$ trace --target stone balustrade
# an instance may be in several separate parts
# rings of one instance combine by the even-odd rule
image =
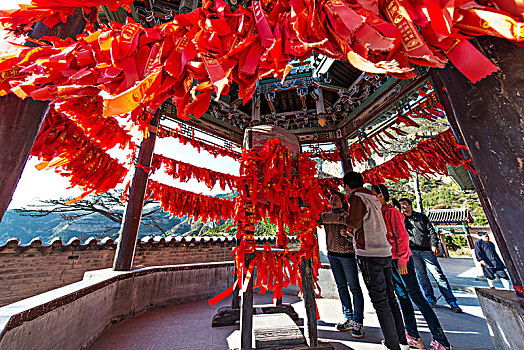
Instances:
[[[86,271],[103,269],[112,267],[117,243],[108,237],[98,241],[92,237],[83,242],[76,238],[72,238],[65,245],[59,238],[55,239],[48,244],[44,244],[40,238],[35,238],[28,244],[21,244],[17,238],[11,239],[0,247],[0,282],[3,286],[0,290],[0,306],[5,305],[57,288],[82,280],[83,275]],[[145,237],[138,242],[135,252],[134,266],[155,266],[228,261],[232,261],[231,252],[236,243],[234,237]],[[257,244],[275,244],[275,237],[257,237]]]

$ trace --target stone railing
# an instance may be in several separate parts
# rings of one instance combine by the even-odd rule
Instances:
[[[0,306],[4,305],[82,280],[83,275],[87,271],[112,267],[117,243],[108,238],[98,241],[94,238],[90,238],[83,243],[77,238],[73,238],[65,245],[60,239],[56,239],[46,246],[39,237],[34,239],[28,244],[22,246],[16,238],[10,240],[0,247],[0,279],[2,286],[0,290]],[[138,242],[135,252],[134,266],[155,266],[228,261],[232,261],[231,252],[236,243],[234,237],[146,237]],[[275,244],[275,237],[257,237],[257,244]]]
[[[86,349],[112,324],[141,313],[149,309],[207,299],[215,295],[233,283],[234,262],[213,262],[201,264],[186,264],[173,266],[147,267],[127,272],[116,272],[109,269],[87,272],[83,280],[0,308],[0,349],[58,349],[67,350]]]

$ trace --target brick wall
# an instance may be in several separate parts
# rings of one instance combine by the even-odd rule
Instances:
[[[107,268],[112,266],[117,243],[110,239],[105,239],[100,242],[93,238],[88,239],[83,245],[78,239],[74,238],[64,245],[58,238],[49,245],[43,245],[41,239],[35,239],[27,245],[20,245],[17,239],[9,240],[4,246],[0,246],[0,307],[31,296],[81,280],[85,271]],[[140,241],[135,252],[134,266],[153,266],[192,263],[232,261],[231,252],[236,243],[231,237],[227,238],[187,237],[171,237],[155,239],[150,238]],[[259,244],[267,243],[274,243],[273,238],[265,237],[257,239]]]

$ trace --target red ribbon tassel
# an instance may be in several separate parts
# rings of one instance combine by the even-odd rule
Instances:
[[[459,166],[463,166],[470,170],[474,171],[463,157],[459,151],[460,145],[456,145],[456,141],[450,129],[440,133],[440,134],[420,143],[414,148],[402,154],[396,156],[390,160],[374,168],[364,171],[363,174],[365,181],[372,184],[382,183],[386,178],[395,181],[402,179],[410,178],[412,170],[422,173],[446,175],[448,174],[446,165]]]

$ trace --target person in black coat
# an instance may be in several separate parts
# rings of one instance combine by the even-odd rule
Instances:
[[[475,256],[482,266],[483,272],[488,281],[490,288],[494,288],[494,280],[498,277],[501,281],[505,289],[511,289],[508,275],[505,270],[506,268],[496,251],[495,245],[489,240],[489,235],[485,232],[480,232],[481,239],[474,244]]]
[[[428,276],[428,270],[434,278],[441,293],[453,312],[462,313],[462,309],[458,306],[457,299],[452,292],[450,284],[439,263],[437,257],[440,253],[438,246],[439,242],[438,236],[433,226],[426,215],[422,213],[413,211],[411,199],[406,198],[402,198],[399,200],[403,214],[405,215],[405,226],[409,236],[410,241],[409,246],[411,250],[418,278],[423,291],[428,302],[434,308],[437,301],[435,297],[434,291]]]

